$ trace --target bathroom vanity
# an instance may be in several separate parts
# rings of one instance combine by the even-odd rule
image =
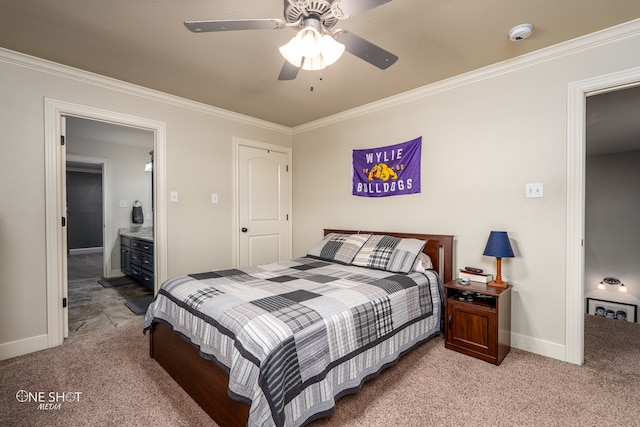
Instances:
[[[153,231],[151,227],[144,228],[120,229],[119,233],[121,241],[121,271],[152,290],[154,289],[154,252]]]

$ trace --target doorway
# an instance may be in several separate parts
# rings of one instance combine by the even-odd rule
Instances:
[[[66,175],[67,281],[68,336],[75,335],[97,330],[113,328],[133,317],[130,307],[136,307],[136,300],[148,297],[151,291],[134,279],[123,276],[120,265],[120,247],[119,230],[135,227],[146,230],[152,235],[153,225],[152,173],[145,168],[150,159],[148,152],[153,149],[154,137],[153,131],[72,116],[67,116],[65,121]],[[132,205],[137,200],[144,206],[143,224],[132,224]]]
[[[584,323],[585,301],[584,283],[585,277],[585,253],[584,249],[585,227],[585,175],[586,153],[586,100],[588,96],[637,85],[640,80],[640,67],[568,84],[567,157],[567,232],[566,239],[567,245],[565,267],[566,265],[566,300],[565,361],[580,365],[584,363]]]
[[[107,159],[88,157],[69,154],[66,159],[67,231],[67,257],[75,256],[88,258],[85,266],[83,262],[76,262],[72,267],[81,269],[86,268],[87,272],[79,271],[71,271],[72,266],[68,266],[68,277],[85,276],[92,274],[98,274],[102,277],[106,277],[108,271],[107,258],[104,253],[104,232],[107,219],[106,206],[108,202],[108,193],[105,189],[105,178],[109,177]],[[99,254],[99,264],[96,263]]]
[[[91,252],[102,252],[103,244],[103,185],[102,166],[95,168],[89,164],[78,164],[67,161],[66,177],[67,185],[67,217],[68,253]]]
[[[45,208],[47,271],[46,275],[47,297],[47,338],[48,348],[62,344],[66,330],[65,323],[67,315],[67,275],[66,258],[67,254],[66,235],[66,209],[63,202],[66,185],[64,177],[66,167],[64,145],[64,117],[72,117],[146,130],[153,132],[154,172],[153,176],[156,208],[153,212],[154,236],[156,248],[154,258],[156,286],[167,278],[167,265],[166,230],[167,226],[165,157],[166,153],[166,123],[158,121],[47,98],[45,104]]]

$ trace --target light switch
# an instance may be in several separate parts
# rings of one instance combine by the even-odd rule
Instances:
[[[217,204],[218,202],[218,194],[216,193],[212,193],[211,198],[211,203],[213,204]]]
[[[127,208],[128,206],[128,204],[126,200],[120,200],[119,203],[119,207],[122,208]]]
[[[174,202],[178,202],[178,192],[176,191],[171,191],[170,194],[170,201],[176,203]]]
[[[543,196],[543,183],[527,183],[525,189],[525,197],[528,198],[542,198]]]

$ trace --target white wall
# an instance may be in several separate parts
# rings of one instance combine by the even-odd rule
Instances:
[[[640,36],[637,31],[633,35],[569,49],[553,49],[436,84],[383,103],[295,129],[294,160],[294,255],[300,255],[320,237],[322,228],[347,228],[455,234],[455,267],[476,266],[495,272],[495,259],[481,256],[490,230],[503,230],[509,233],[516,258],[503,260],[502,276],[514,285],[512,313],[512,342],[514,346],[561,359],[565,357],[567,194],[567,85],[572,82],[640,66]],[[406,141],[423,136],[422,161],[422,194],[374,199],[353,197],[350,193],[351,171],[351,150],[388,145]],[[544,198],[525,199],[525,183],[544,183]]]
[[[640,304],[640,265],[638,258],[640,251],[640,223],[639,219],[640,203],[640,151],[588,156],[586,165],[587,173],[586,179],[585,226],[585,293],[586,297],[637,305]],[[604,277],[615,277],[622,281],[628,290],[625,294],[617,291],[618,286],[607,286],[607,290],[600,290],[596,287]]]
[[[47,342],[47,302],[45,226],[45,153],[44,104],[46,98],[112,111],[166,123],[166,188],[179,192],[179,202],[167,205],[168,276],[207,269],[229,267],[232,263],[232,160],[233,136],[289,147],[292,143],[291,131],[286,128],[75,70],[0,49],[0,129],[0,201],[0,346],[0,359],[42,348]],[[212,191],[219,194],[219,204],[210,204]]]

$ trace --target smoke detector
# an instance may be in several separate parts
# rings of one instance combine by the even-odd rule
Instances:
[[[509,30],[508,35],[510,40],[515,42],[524,40],[530,36],[532,32],[533,27],[530,23],[525,23],[516,26]]]

